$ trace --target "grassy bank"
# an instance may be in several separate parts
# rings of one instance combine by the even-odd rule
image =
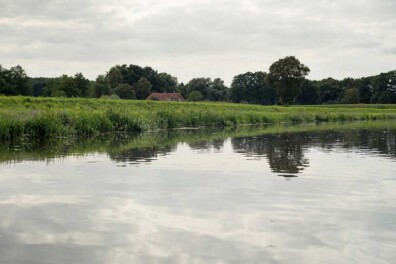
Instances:
[[[48,138],[77,136],[89,136],[97,133],[120,131],[129,133],[172,128],[193,127],[218,127],[237,126],[245,124],[262,124],[299,123],[339,121],[392,119],[396,120],[396,105],[365,105],[351,106],[347,105],[327,106],[295,106],[291,107],[250,105],[223,103],[186,103],[146,101],[138,101],[95,99],[72,99],[17,97],[0,97],[0,140],[12,140],[23,138]]]

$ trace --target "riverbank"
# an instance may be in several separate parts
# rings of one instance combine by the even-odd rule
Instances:
[[[137,156],[141,158],[146,154],[151,154],[163,151],[170,151],[176,148],[178,144],[183,143],[193,147],[200,146],[204,148],[221,145],[221,143],[230,138],[260,137],[266,135],[270,135],[284,137],[288,137],[294,134],[304,135],[303,138],[311,138],[312,133],[325,133],[331,131],[333,136],[342,133],[348,132],[349,134],[358,133],[362,130],[372,131],[377,131],[379,139],[371,141],[366,139],[366,135],[362,135],[360,138],[372,147],[380,147],[381,143],[383,139],[382,135],[384,131],[396,129],[396,122],[378,121],[359,121],[343,123],[339,122],[301,124],[291,125],[285,124],[261,126],[245,126],[234,128],[216,129],[164,130],[153,133],[147,132],[134,135],[117,133],[101,134],[95,136],[82,138],[76,137],[72,138],[52,139],[43,142],[39,140],[23,140],[11,142],[5,142],[0,145],[0,164],[5,163],[20,162],[28,160],[33,161],[45,161],[59,159],[68,156],[84,156],[90,153],[107,154],[114,157],[120,156],[124,153],[132,153],[136,152]],[[326,142],[332,138],[324,137],[322,143]]]
[[[127,132],[127,133],[189,127],[234,127],[249,124],[290,124],[337,121],[378,120],[396,119],[396,105],[340,105],[318,106],[293,106],[289,107],[277,106],[267,106],[240,104],[203,102],[167,102],[77,98],[73,99],[59,98],[5,97],[0,97],[0,140],[7,141],[23,138],[27,139],[36,138],[45,139],[63,137],[86,136],[109,132]]]

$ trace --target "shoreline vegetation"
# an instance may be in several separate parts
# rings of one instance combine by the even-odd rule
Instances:
[[[0,97],[0,141],[8,141],[38,139],[50,139],[68,137],[87,137],[109,132],[134,133],[180,128],[213,128],[236,127],[246,125],[264,125],[295,124],[324,122],[371,120],[396,120],[396,105],[346,105],[284,106],[268,106],[241,104],[206,102],[170,102],[123,100],[75,98],[40,98],[15,96],[17,97]]]
[[[290,135],[296,133],[319,133],[329,131],[341,132],[350,131],[358,131],[362,129],[382,131],[390,129],[395,131],[396,127],[396,122],[389,122],[382,120],[376,121],[361,121],[344,123],[340,122],[320,123],[298,124],[284,124],[261,126],[244,126],[235,128],[233,127],[222,129],[215,128],[209,129],[173,130],[162,130],[155,133],[125,134],[119,134],[115,133],[95,135],[91,137],[81,138],[72,138],[50,139],[43,142],[33,140],[29,141],[23,140],[5,143],[0,145],[0,163],[15,162],[19,162],[24,160],[39,161],[46,161],[54,159],[61,159],[66,156],[82,156],[93,153],[107,154],[114,157],[118,157],[123,153],[127,153],[136,150],[138,158],[144,156],[144,150],[149,154],[157,151],[174,149],[180,143],[196,145],[212,143],[216,146],[216,142],[230,138],[239,138],[252,137],[275,134],[280,135]]]

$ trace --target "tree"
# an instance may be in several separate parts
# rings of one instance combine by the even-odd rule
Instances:
[[[29,95],[30,93],[28,83],[28,77],[25,72],[23,68],[19,65],[10,68],[10,71],[12,82],[16,89],[16,94],[19,95]]]
[[[278,93],[279,103],[288,105],[290,104],[294,104],[299,94],[304,80],[306,75],[310,72],[310,69],[293,56],[289,56],[284,58],[277,61],[270,66],[268,78],[271,84],[273,84],[276,88]]]
[[[203,95],[198,91],[193,91],[189,94],[188,99],[188,101],[202,101],[203,97]]]
[[[177,91],[179,91],[185,99],[186,97],[187,99],[187,89],[186,85],[183,84],[185,83],[180,83],[178,86]]]
[[[137,83],[135,86],[135,91],[137,100],[138,99],[145,99],[150,95],[152,87],[151,83],[144,77],[142,77]]]
[[[373,95],[371,99],[371,103],[396,103],[396,71],[391,71],[393,72],[386,73],[382,73],[379,75],[372,77],[371,78],[370,84],[373,90]]]
[[[247,73],[238,75],[234,77],[231,85],[230,98],[233,102],[239,103],[244,102],[255,104],[261,104],[266,105],[275,104],[276,100],[276,93],[275,89],[268,84],[267,79],[267,74],[263,72],[257,72],[253,73],[248,71]]]
[[[115,94],[116,94],[122,99],[136,99],[135,92],[133,88],[134,87],[127,84],[119,84],[114,90]]]
[[[75,86],[77,91],[78,91],[78,95],[74,95],[77,96],[87,97],[88,96],[88,92],[90,83],[90,81],[84,77],[82,73],[76,73],[74,77]]]
[[[203,99],[207,99],[209,94],[209,88],[211,81],[211,79],[209,78],[195,78],[191,80],[190,81],[186,86],[187,94],[188,96],[186,97],[189,97],[189,94],[194,91],[198,91],[203,97]]]
[[[178,82],[177,78],[169,74],[165,73],[160,73],[158,76],[158,78],[160,86],[160,91],[163,92],[174,92],[177,90],[177,86]]]
[[[228,88],[224,85],[224,81],[219,78],[214,79],[213,81],[209,78],[193,78],[185,87],[183,83],[179,86],[179,90],[183,96],[187,96],[188,99],[191,92],[195,91],[199,92],[203,97],[199,100],[221,101],[226,101],[228,98]]]
[[[332,78],[328,78],[320,81],[314,81],[313,84],[319,89],[320,97],[320,103],[323,104],[331,104],[338,103],[340,99],[342,96],[342,90],[343,92],[342,86],[340,82]]]
[[[351,88],[344,91],[344,95],[341,101],[341,103],[346,104],[358,104],[360,101],[359,94],[359,90],[356,88]]]
[[[357,86],[359,91],[360,99],[360,103],[369,104],[371,99],[373,95],[373,88],[370,84],[369,78],[363,78],[359,80],[358,79]]]
[[[59,86],[57,87],[59,91],[64,91],[67,97],[77,97],[81,96],[81,92],[76,85],[76,84],[73,78],[66,75],[62,75]]]
[[[108,84],[108,82],[107,78],[103,75],[99,75],[96,79],[93,89],[94,91],[94,95],[96,98],[100,98],[103,95],[109,95],[111,94],[111,90]]]
[[[115,89],[118,85],[122,83],[123,81],[122,75],[120,69],[117,67],[119,66],[115,66],[111,68],[107,75],[108,80],[109,84],[109,86],[113,89]]]
[[[298,99],[298,103],[304,105],[311,105],[318,104],[320,99],[319,90],[320,89],[311,82],[312,81],[306,80],[305,80],[302,86],[300,95],[299,95]]]
[[[219,78],[217,78],[210,82],[209,89],[208,99],[211,101],[226,101],[228,100],[229,90],[224,84],[224,81]]]
[[[0,64],[0,93],[7,95],[27,95],[31,94],[28,83],[28,78],[23,68],[18,65],[9,69],[2,68]]]
[[[46,85],[47,78],[44,78],[41,77],[37,78],[28,78],[29,91],[30,89],[34,97],[43,96],[43,90],[45,89]]]
[[[3,65],[0,65],[0,95],[4,94],[5,96],[7,88],[6,86],[7,84],[6,77],[6,69],[1,66]]]

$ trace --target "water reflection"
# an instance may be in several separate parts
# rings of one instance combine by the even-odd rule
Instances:
[[[396,154],[395,147],[395,139],[396,135],[395,130],[383,128],[379,129],[353,129],[344,131],[328,130],[330,131],[316,132],[286,133],[275,135],[264,135],[255,137],[233,138],[232,143],[235,150],[239,153],[243,153],[248,157],[263,158],[267,159],[272,171],[276,173],[285,173],[296,174],[302,172],[305,168],[309,166],[309,161],[304,154],[309,148],[318,147],[328,151],[337,150],[351,151],[358,152],[369,155],[377,155],[395,158]],[[290,175],[280,174],[282,176],[290,178]]]
[[[0,263],[88,263],[333,263],[393,263],[396,247],[395,206],[396,202],[395,139],[396,126],[388,123],[378,125],[310,126],[217,131],[179,131],[131,136],[103,137],[87,140],[32,143],[19,142],[2,145],[0,153]],[[143,163],[147,166],[135,166]]]
[[[293,134],[285,133],[287,134],[273,135],[267,135],[255,137],[239,138],[232,138],[232,144],[235,150],[239,153],[243,153],[248,157],[264,157],[268,159],[268,162],[273,172],[278,173],[298,173],[310,164],[304,156],[303,149],[306,142],[306,136],[303,134]]]
[[[131,164],[148,163],[154,160],[159,156],[166,156],[177,150],[178,144],[185,142],[190,148],[202,153],[213,151],[220,153],[229,137],[233,148],[235,152],[243,155],[248,159],[259,159],[267,161],[272,171],[280,176],[288,178],[295,177],[311,164],[305,154],[311,147],[318,147],[326,151],[353,151],[368,155],[377,155],[395,158],[396,129],[386,123],[375,123],[368,127],[363,124],[347,127],[340,126],[327,129],[325,124],[318,130],[313,127],[301,127],[302,132],[288,132],[287,126],[276,133],[268,133],[267,129],[256,130],[252,129],[224,131],[208,130],[171,131],[134,136],[119,135],[110,137],[105,136],[89,139],[79,139],[75,141],[33,142],[23,142],[4,144],[0,149],[0,162],[42,161],[52,161],[70,156],[81,156],[91,153],[106,153],[111,160],[120,163]]]
[[[159,156],[165,156],[172,152],[176,149],[176,146],[168,146],[164,147],[160,147],[140,148],[134,148],[125,150],[118,152],[112,152],[108,153],[110,159],[117,162],[121,162],[133,164],[145,163],[150,162],[154,160]]]

